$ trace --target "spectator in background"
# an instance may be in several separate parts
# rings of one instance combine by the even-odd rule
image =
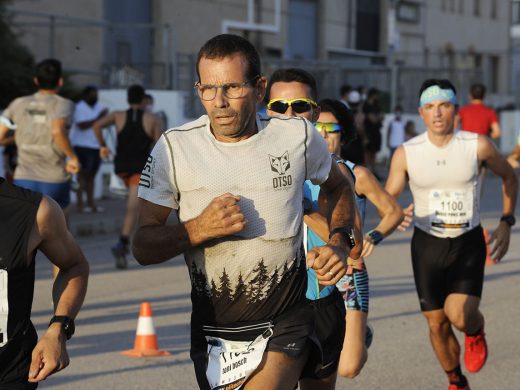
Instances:
[[[364,128],[366,136],[365,155],[365,161],[366,165],[372,172],[375,176],[379,178],[375,171],[375,164],[376,154],[380,151],[382,138],[381,133],[381,129],[384,118],[384,114],[381,109],[380,104],[380,92],[375,88],[371,88],[368,92],[367,99],[363,105],[363,112],[365,116],[364,121]]]
[[[390,151],[390,159],[392,158],[393,154],[397,148],[405,141],[405,125],[404,121],[402,117],[402,107],[398,105],[394,109],[394,118],[390,122],[388,126],[387,133],[387,144]]]
[[[103,139],[102,129],[108,126],[115,125],[117,132],[117,147],[114,161],[115,172],[124,182],[128,189],[128,196],[126,212],[119,240],[111,249],[116,261],[116,268],[123,269],[127,268],[127,261],[126,257],[129,253],[130,236],[133,231],[137,221],[138,211],[138,201],[137,194],[140,177],[153,145],[161,136],[159,121],[156,116],[145,110],[144,102],[145,90],[141,85],[131,85],[127,91],[127,97],[129,109],[125,111],[115,111],[105,116],[93,124],[93,130],[101,147],[100,152],[101,158],[106,158],[111,154]]]
[[[341,151],[341,159],[348,160],[358,165],[363,165],[365,160],[364,157],[364,142],[365,138],[364,129],[364,114],[361,108],[361,97],[358,91],[352,89],[347,96],[347,105],[351,110],[353,121],[352,125],[355,129],[356,135],[358,136],[351,140],[343,140]]]
[[[95,176],[100,166],[101,160],[99,153],[100,146],[95,136],[92,126],[95,121],[106,115],[108,109],[102,106],[98,101],[98,89],[94,86],[90,85],[85,87],[82,93],[82,99],[76,104],[74,114],[74,122],[71,134],[71,142],[82,166],[78,176],[79,187],[77,191],[77,205],[78,211],[87,213],[94,212],[103,212],[102,208],[95,205],[94,194]],[[83,195],[86,195],[87,206],[84,207]]]
[[[483,101],[485,97],[486,89],[484,85],[480,84],[473,84],[470,89],[470,103],[459,110],[457,119],[457,124],[460,129],[484,135],[496,139],[501,136],[501,131],[496,112],[491,108],[485,105]]]
[[[349,106],[348,97],[351,91],[352,91],[352,87],[349,85],[342,85],[340,89],[340,101],[348,107],[346,108],[350,108]]]

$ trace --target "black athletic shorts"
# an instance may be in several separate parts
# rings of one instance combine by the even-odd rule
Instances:
[[[443,308],[448,294],[457,293],[481,297],[483,283],[486,252],[486,246],[481,225],[455,238],[437,238],[415,227],[411,245],[412,263],[416,287],[422,311],[429,311]]]
[[[96,174],[100,166],[101,158],[99,153],[99,149],[90,148],[86,147],[75,146],[74,149],[75,152],[81,165],[81,171],[87,173]]]
[[[32,357],[32,353],[37,341],[37,334],[32,324],[27,321],[27,326],[21,325],[19,330],[15,331],[19,336],[12,339],[0,349],[0,390],[32,390],[37,388],[38,384],[28,382],[29,369]]]
[[[308,351],[311,345],[319,343],[315,335],[315,315],[314,309],[309,300],[306,299],[299,304],[293,307],[274,319],[270,320],[257,321],[256,323],[263,323],[270,321],[274,324],[273,333],[267,345],[266,351],[271,351],[282,352],[293,358],[297,358]],[[192,312],[191,339],[191,343],[190,356],[194,364],[196,378],[200,389],[210,389],[206,376],[207,358],[207,345],[204,332],[201,325],[197,325],[193,320],[194,317]],[[226,324],[225,328],[242,328],[246,326],[253,326],[255,322]],[[236,341],[245,341],[240,337],[229,337],[229,333],[220,335],[215,331],[212,335]],[[264,331],[257,333],[253,332],[245,339],[252,340]]]
[[[301,375],[300,379],[310,378],[315,379],[320,379],[327,378],[337,370],[340,356],[343,345],[346,324],[345,320],[346,312],[344,301],[340,292],[335,288],[333,293],[324,298],[312,301],[312,305],[315,311],[316,324],[315,325],[315,332],[320,345],[313,344],[308,360]]]

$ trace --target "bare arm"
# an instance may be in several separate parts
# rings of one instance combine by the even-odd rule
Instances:
[[[491,130],[490,137],[494,139],[497,139],[501,137],[501,128],[498,122],[493,122],[491,125]]]
[[[81,250],[70,233],[67,229],[64,214],[58,205],[51,198],[43,197],[37,212],[36,221],[29,239],[29,252],[39,249],[60,269],[53,286],[53,293],[54,311],[56,315],[64,315],[72,318],[76,317],[84,300],[88,282],[89,266]],[[65,336],[62,331],[61,324],[56,323],[51,325],[33,350],[29,376],[29,382],[37,382],[42,380],[53,373],[66,367],[69,361],[65,343]]]
[[[91,128],[95,122],[104,116],[108,113],[108,109],[106,108],[102,110],[97,117],[91,120],[84,121],[80,122],[77,122],[76,125],[80,130],[85,130]]]
[[[503,205],[502,212],[503,215],[514,215],[517,197],[518,185],[516,174],[512,168],[500,154],[492,142],[485,137],[479,137],[478,142],[478,155],[479,161],[485,161],[490,170],[502,178]],[[491,249],[491,256],[499,261],[507,252],[509,245],[511,227],[506,222],[500,222],[498,226],[490,237]]]
[[[145,265],[161,263],[174,257],[193,247],[198,246],[212,239],[232,235],[243,230],[246,222],[238,204],[239,197],[226,193],[212,200],[199,216],[191,220],[174,225],[166,225],[166,221],[172,209],[140,199],[141,207],[138,229],[133,239],[133,253],[139,263]]]
[[[92,126],[95,136],[100,146],[100,156],[103,158],[107,158],[110,154],[110,150],[106,146],[102,133],[102,129],[109,126],[113,125],[115,122],[115,117],[116,113],[114,112],[104,116],[100,119],[94,122]]]
[[[52,121],[51,130],[52,137],[54,142],[58,147],[68,158],[65,170],[70,173],[75,173],[79,172],[80,168],[80,164],[78,159],[72,148],[67,132],[67,126],[65,118],[57,118]]]
[[[5,145],[7,140],[7,137],[9,129],[4,125],[0,123],[0,145]]]
[[[331,168],[328,179],[320,186],[320,196],[326,196],[326,212],[328,224],[332,232],[335,228],[348,227],[353,229],[355,242],[355,246],[351,249],[346,236],[338,232],[329,238],[324,246],[312,248],[307,254],[307,266],[313,268],[316,272],[316,276],[321,285],[332,285],[338,282],[345,273],[347,265],[347,259],[349,256],[353,259],[359,259],[362,248],[362,236],[360,226],[360,219],[354,199],[354,194],[352,182],[342,172],[335,161],[332,161]]]
[[[356,177],[356,192],[360,195],[364,195],[376,208],[381,219],[379,223],[374,229],[378,231],[385,237],[392,233],[402,221],[404,217],[402,209],[393,197],[387,192],[383,188],[371,172],[367,169],[357,165],[354,169]],[[363,256],[369,256],[373,250],[373,243],[369,236],[365,235],[364,239]]]
[[[155,115],[151,113],[147,112],[146,114],[145,112],[146,118],[145,116],[147,124],[146,122],[145,130],[148,136],[153,139],[154,142],[157,142],[161,135],[161,123],[158,117]]]
[[[405,187],[408,180],[406,157],[404,147],[400,146],[395,152],[392,158],[389,174],[385,187],[386,192],[397,199]],[[413,216],[413,203],[403,210],[404,214],[404,219],[398,227],[399,230],[404,231],[411,223]]]

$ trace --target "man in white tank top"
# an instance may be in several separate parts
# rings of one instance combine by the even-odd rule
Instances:
[[[492,257],[500,260],[508,250],[511,227],[515,222],[514,215],[517,193],[517,179],[512,169],[490,141],[486,137],[462,131],[454,131],[454,122],[458,107],[455,88],[448,80],[426,80],[421,87],[419,113],[426,126],[426,132],[410,140],[397,149],[392,159],[390,172],[386,185],[387,192],[397,197],[409,181],[414,201],[407,211],[415,209],[414,232],[412,243],[412,261],[415,282],[422,311],[429,325],[431,343],[441,365],[448,375],[449,390],[469,389],[468,381],[462,373],[459,360],[460,348],[452,327],[465,333],[465,348],[464,361],[467,371],[478,372],[487,359],[487,347],[484,332],[484,318],[479,309],[483,281],[486,247],[480,223],[479,194],[479,171],[484,163],[496,174],[502,178],[503,187],[503,212],[498,225],[490,238]],[[403,224],[403,228],[409,225],[409,220]]]
[[[345,274],[347,255],[359,258],[362,246],[361,231],[354,229],[355,206],[353,189],[328,153],[326,144],[310,122],[302,118],[262,118],[256,115],[256,106],[265,96],[266,78],[261,76],[260,61],[256,50],[246,39],[224,33],[211,39],[200,50],[197,63],[198,82],[196,89],[207,114],[188,124],[166,131],[155,146],[141,174],[138,194],[141,199],[140,225],[133,242],[134,255],[141,264],[157,264],[184,253],[192,284],[191,354],[199,387],[203,389],[240,388],[247,381],[247,388],[262,389],[294,388],[306,362],[314,335],[315,318],[311,306],[305,297],[307,266],[312,266],[323,279],[322,284],[333,285]],[[303,182],[308,179],[321,186],[329,201],[330,240],[306,260],[302,246]],[[177,211],[180,222],[174,225],[165,225],[172,208]]]

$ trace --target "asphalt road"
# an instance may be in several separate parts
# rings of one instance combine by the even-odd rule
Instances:
[[[39,386],[43,389],[193,389],[197,387],[189,355],[190,289],[188,274],[183,259],[178,258],[159,266],[142,267],[132,261],[127,271],[116,270],[109,249],[116,238],[113,234],[80,239],[80,243],[91,265],[91,277],[86,302],[77,320],[76,333],[68,344],[71,362],[67,369],[51,377]],[[383,243],[367,261],[370,277],[371,298],[369,320],[374,329],[374,341],[369,351],[369,359],[362,372],[355,380],[338,379],[337,389],[383,389],[387,390],[430,389],[447,389],[447,380],[431,349],[425,321],[420,313],[411,271],[409,245],[411,233],[397,232]],[[490,354],[487,364],[480,373],[468,375],[472,390],[512,390],[520,388],[520,336],[518,330],[520,315],[518,300],[520,296],[520,228],[513,229],[510,251],[499,265],[486,267],[486,277],[481,308],[486,318],[486,331]],[[138,359],[123,356],[118,353],[133,347],[140,302],[151,301],[154,314],[154,321],[160,348],[172,352],[170,357]],[[38,256],[37,279],[33,310],[33,319],[41,335],[51,315],[51,269],[45,258]],[[482,204],[484,226],[493,230],[501,213],[500,182],[495,179],[488,179]],[[369,209],[367,227],[374,226],[374,211]],[[404,194],[403,205],[408,204],[409,194]]]

